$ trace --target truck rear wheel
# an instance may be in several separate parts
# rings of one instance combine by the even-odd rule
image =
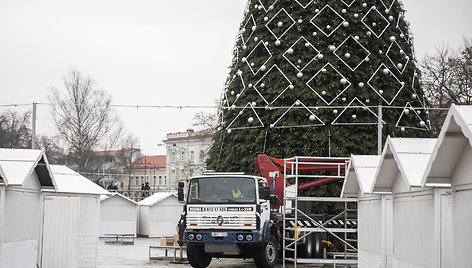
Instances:
[[[254,259],[255,263],[258,268],[272,268],[276,264],[278,255],[278,244],[276,238],[270,235],[269,240],[269,241],[255,251]]]
[[[307,258],[322,258],[323,256],[323,246],[321,241],[326,239],[326,233],[322,233],[316,232],[307,236],[305,241],[304,248],[304,256]]]
[[[204,252],[204,250],[203,246],[199,245],[194,245],[190,243],[188,243],[187,248],[187,258],[191,266],[197,268],[206,268],[210,263],[212,259],[212,257]]]

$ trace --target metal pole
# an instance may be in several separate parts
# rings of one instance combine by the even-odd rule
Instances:
[[[35,149],[35,145],[36,127],[36,109],[37,103],[33,102],[32,122],[32,149]]]
[[[382,105],[379,104],[378,107],[378,155],[381,155],[382,151]]]

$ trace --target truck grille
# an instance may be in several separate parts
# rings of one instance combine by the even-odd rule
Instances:
[[[217,222],[218,216],[187,216],[187,228],[195,229],[202,228],[208,228],[227,229],[231,228],[250,229],[254,229],[256,226],[256,215],[239,216],[235,215],[233,216],[223,216],[223,223],[220,227]]]

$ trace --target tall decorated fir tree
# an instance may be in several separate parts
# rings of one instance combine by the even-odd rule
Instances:
[[[419,84],[419,73],[416,66],[411,35],[402,4],[395,0],[254,0],[248,3],[239,31],[232,64],[220,103],[221,121],[209,153],[208,168],[220,171],[252,171],[252,163],[257,152],[264,152],[271,156],[282,158],[299,155],[322,156],[347,156],[351,154],[377,154],[377,125],[380,105],[382,106],[383,140],[388,135],[398,137],[431,137],[426,100]]]

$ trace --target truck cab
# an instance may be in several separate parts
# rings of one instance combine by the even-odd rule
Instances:
[[[179,225],[179,241],[187,243],[187,256],[190,264],[194,267],[207,267],[213,257],[222,258],[227,257],[254,258],[257,267],[273,267],[276,261],[278,249],[278,233],[277,228],[270,218],[270,188],[268,188],[266,179],[258,176],[223,174],[216,174],[194,177],[189,180],[186,188],[184,183],[179,183],[179,200],[185,203],[183,213]]]

